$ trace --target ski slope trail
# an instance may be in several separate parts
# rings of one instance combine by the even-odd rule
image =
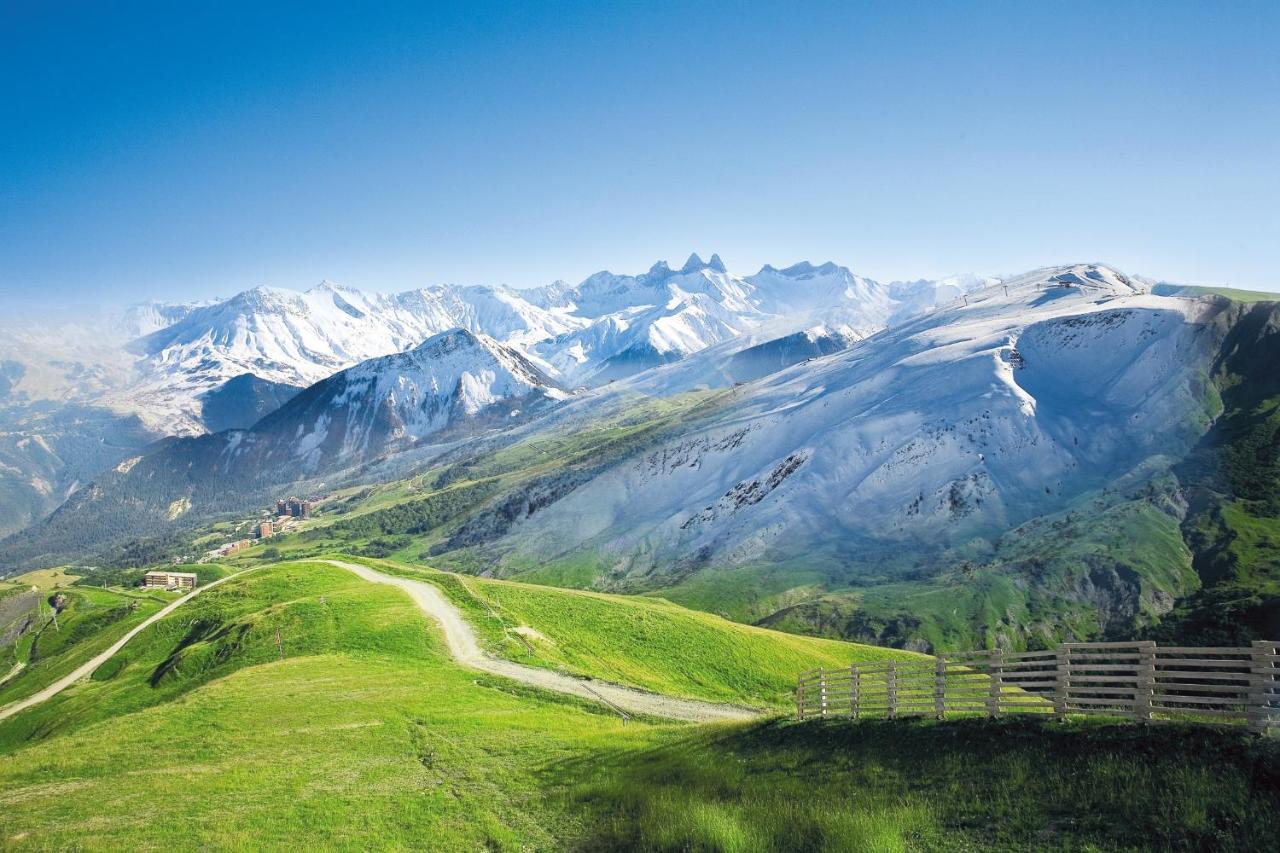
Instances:
[[[326,560],[331,565],[351,571],[366,581],[396,586],[406,591],[418,607],[441,625],[451,657],[464,667],[508,678],[536,687],[603,703],[623,712],[648,715],[693,722],[719,722],[751,720],[759,716],[759,712],[737,706],[670,697],[602,681],[581,679],[549,670],[524,665],[491,656],[480,647],[476,634],[457,608],[434,586],[426,582],[381,573],[364,565],[334,560]]]
[[[246,573],[242,571],[216,580],[191,592],[172,602],[133,628],[107,649],[59,680],[26,698],[0,708],[0,721],[4,721],[26,709],[50,699],[76,682],[89,676],[124,647],[134,637],[154,623],[167,616],[196,596]],[[11,673],[6,678],[14,676],[16,671]]]

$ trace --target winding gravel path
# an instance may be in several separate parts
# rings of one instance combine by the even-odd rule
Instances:
[[[744,721],[759,717],[758,712],[743,707],[664,696],[607,682],[574,677],[549,670],[520,664],[491,656],[481,649],[475,633],[459,611],[437,588],[426,582],[384,574],[363,565],[335,560],[322,560],[329,564],[352,572],[368,582],[392,585],[404,590],[421,610],[441,624],[450,653],[458,664],[468,668],[501,676],[544,689],[604,703],[619,711],[696,722]],[[205,585],[175,600],[133,628],[108,648],[67,675],[28,697],[0,708],[0,722],[47,700],[90,675],[117,653],[135,636],[198,595],[245,573],[238,572]]]
[[[483,651],[473,630],[456,607],[434,586],[426,582],[385,574],[362,565],[334,560],[325,560],[329,564],[351,571],[366,581],[396,586],[407,592],[418,607],[441,625],[450,654],[462,666],[511,679],[540,688],[600,702],[622,711],[694,722],[742,721],[758,718],[758,712],[737,706],[670,697],[602,681],[583,679],[494,657]]]
[[[26,698],[0,708],[0,722],[26,709],[53,697],[81,679],[89,676],[98,668],[122,649],[132,638],[155,622],[163,618],[196,596],[246,572],[242,571],[211,582],[175,600],[133,628],[107,649],[59,680]]]

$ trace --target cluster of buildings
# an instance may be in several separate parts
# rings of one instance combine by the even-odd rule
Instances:
[[[312,502],[308,500],[296,498],[289,498],[277,501],[276,508],[276,513],[277,517],[290,517],[304,519],[309,519],[311,516]]]
[[[223,545],[208,553],[207,558],[215,559],[230,556],[251,546],[253,543],[253,539],[241,539]]]
[[[254,535],[259,539],[266,539],[283,530],[289,525],[298,521],[310,519],[312,512],[312,500],[291,497],[290,498],[278,500],[275,509],[275,517],[270,519],[262,519],[254,523]]]
[[[300,522],[311,518],[313,501],[322,499],[305,499],[292,497],[276,501],[274,516],[252,520],[250,527],[252,538],[242,539],[228,543],[208,552],[202,560],[214,560],[231,556],[253,545],[259,541],[267,539],[292,527]]]

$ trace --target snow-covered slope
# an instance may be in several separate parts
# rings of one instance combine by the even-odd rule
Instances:
[[[678,271],[659,261],[645,275],[628,277],[599,272],[575,288],[560,284],[528,293],[529,300],[554,312],[590,319],[590,326],[537,345],[534,349],[567,383],[600,384],[681,359],[712,346],[764,329],[769,337],[784,336],[818,324],[847,327],[853,334],[866,335],[885,327],[892,315],[903,313],[887,287],[829,262],[818,267],[805,262],[780,270],[768,265],[754,276],[742,277],[730,273],[716,254],[706,263],[695,254]]]
[[[530,305],[512,291],[483,287],[437,287],[391,295],[369,294],[327,282],[305,293],[260,287],[215,304],[194,309],[179,321],[133,342],[132,349],[141,356],[140,378],[125,391],[109,398],[114,407],[136,411],[171,435],[202,432],[200,396],[239,375],[249,374],[276,383],[305,387],[359,362],[412,348],[430,336],[457,327],[519,343],[564,333],[573,323]]]
[[[103,398],[115,410],[139,414],[153,430],[165,434],[196,434],[206,429],[200,400],[232,378],[249,374],[267,382],[304,387],[363,360],[407,350],[434,334],[456,327],[488,336],[515,348],[565,386],[604,384],[736,339],[746,346],[822,324],[862,337],[898,320],[954,299],[971,281],[885,286],[831,263],[816,266],[804,262],[781,270],[770,266],[746,278],[730,273],[717,255],[705,262],[695,254],[677,271],[661,261],[639,277],[599,272],[574,287],[561,283],[526,291],[480,286],[441,286],[390,295],[371,294],[326,282],[305,293],[261,287],[215,303],[180,305],[148,303],[131,310],[125,325],[147,333],[130,345],[138,359],[135,379]]]
[[[315,384],[260,422],[251,432],[254,441],[276,444],[270,451],[272,458],[291,457],[307,470],[364,459],[398,447],[403,447],[460,424],[473,425],[484,417],[499,423],[568,396],[521,354],[487,336],[458,328],[433,336],[412,350],[366,361]]]
[[[611,469],[515,529],[496,549],[527,566],[588,551],[612,572],[687,571],[689,566],[726,566],[824,558],[856,564],[864,547],[931,543],[940,548],[1000,530],[1063,505],[1067,497],[1107,482],[1154,455],[1183,453],[1208,426],[1202,374],[1219,341],[1209,321],[1221,305],[1148,295],[1142,285],[1107,267],[1080,265],[1042,270],[970,292],[960,303],[867,338],[840,352],[801,363],[736,390],[733,403],[708,427],[673,440],[644,458]]]

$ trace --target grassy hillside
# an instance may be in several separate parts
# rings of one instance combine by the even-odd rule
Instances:
[[[582,823],[556,795],[564,787],[546,780],[548,767],[622,743],[647,748],[661,728],[621,719],[576,702],[526,694],[514,685],[483,679],[443,663],[438,646],[390,592],[388,599],[373,591],[368,614],[384,624],[381,654],[370,654],[371,635],[338,644],[349,650],[301,656],[241,669],[171,701],[120,715],[104,715],[68,733],[0,750],[0,843],[7,848],[66,848],[405,849],[476,850],[557,849],[583,832]],[[133,682],[130,691],[146,691],[145,682]],[[147,704],[120,700],[116,708]]]
[[[1179,600],[1170,616],[1153,634],[1160,638],[1198,644],[1238,643],[1280,637],[1280,375],[1275,368],[1280,362],[1280,313],[1273,306],[1259,305],[1249,308],[1229,336],[1213,377],[1221,389],[1224,411],[1193,453],[1176,468],[1188,496],[1188,512],[1182,528],[1204,588]]]
[[[621,719],[607,709],[459,669],[447,659],[434,629],[401,592],[322,565],[301,563],[261,568],[205,594],[139,636],[120,663],[52,701],[0,724],[0,845],[7,849],[132,848],[543,850],[723,850],[1086,848],[1270,849],[1280,842],[1280,759],[1273,744],[1221,732],[1028,722],[881,722],[700,727]],[[618,607],[608,598],[560,593],[558,614],[539,616],[540,589],[518,603],[520,585],[494,584],[483,588],[568,640],[616,624],[596,609]]]
[[[47,603],[39,610],[30,630],[4,651],[0,659],[0,676],[20,666],[9,679],[0,684],[0,707],[31,694],[64,676],[112,644],[129,630],[162,607],[171,598],[167,595],[105,590],[81,587],[71,587],[58,590],[65,598],[65,608],[58,614],[56,626]]]
[[[672,695],[766,707],[789,707],[797,673],[816,667],[842,667],[856,661],[916,657],[901,651],[782,633],[736,623],[654,598],[612,595],[453,575],[383,561],[363,560],[376,568],[420,578],[439,586],[466,615],[493,653],[519,662],[622,683]]]
[[[573,766],[587,780],[574,786],[573,795],[596,819],[595,849],[760,851],[765,850],[1273,850],[1280,844],[1280,752],[1277,745],[1222,732],[1187,728],[1142,729],[1082,722],[1054,726],[1027,719],[973,720],[941,723],[926,720],[756,725],[735,730],[691,734],[644,753],[619,750],[601,767]]]
[[[288,564],[254,571],[195,598],[174,613],[143,632],[85,682],[80,683],[55,698],[0,725],[0,744],[16,744],[32,735],[63,731],[174,699],[199,686],[243,668],[286,658],[327,653],[392,654],[419,658],[432,652],[428,627],[408,599],[391,589],[371,586],[345,571],[318,564]]]

